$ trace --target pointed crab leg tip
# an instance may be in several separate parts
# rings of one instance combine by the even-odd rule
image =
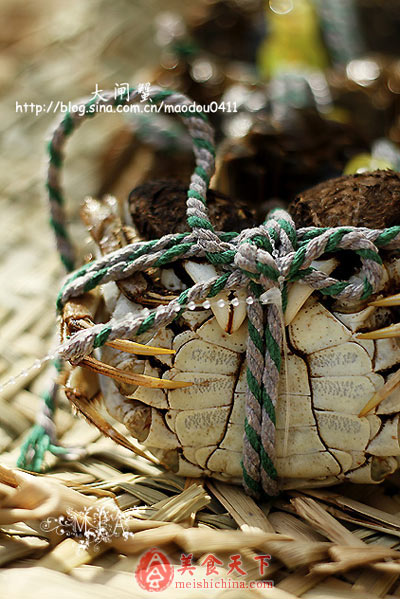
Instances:
[[[374,396],[364,407],[360,412],[358,416],[360,418],[365,416],[376,407],[377,407],[382,400],[378,397],[378,398]]]
[[[284,316],[285,318],[285,326],[288,326],[294,319],[314,290],[309,285],[297,282],[292,283],[288,293],[287,304]],[[312,262],[311,266],[328,275],[335,269],[338,264],[338,260],[335,257],[327,260],[317,260]]]
[[[387,380],[383,387],[377,391],[373,397],[369,401],[359,413],[359,417],[365,416],[371,411],[379,405],[400,385],[400,369],[388,380]]]
[[[186,381],[180,381],[165,379],[158,379],[161,380],[163,384],[163,388],[169,389],[173,389],[184,388],[192,386],[195,383]]]
[[[383,328],[368,332],[364,333],[360,333],[356,335],[356,338],[363,339],[369,339],[376,340],[380,339],[391,338],[400,336],[400,323],[396,323]]]
[[[400,305],[400,293],[399,293],[374,301],[369,303],[369,305],[377,307],[383,307],[396,306]]]
[[[141,355],[146,355],[153,356],[158,355],[175,354],[175,350],[167,348],[163,348],[150,346],[142,344],[128,340],[120,339],[116,339],[116,340],[105,343],[107,345],[121,351],[132,354]]]
[[[90,357],[86,357],[81,360],[79,364],[102,375],[106,376],[124,383],[151,388],[170,389],[175,389],[187,387],[192,385],[192,382],[170,380],[168,379],[162,379],[146,375],[133,373],[116,368]]]

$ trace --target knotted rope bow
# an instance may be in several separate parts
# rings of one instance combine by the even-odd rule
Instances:
[[[285,309],[288,283],[300,280],[324,294],[350,300],[365,299],[378,288],[384,273],[378,248],[392,249],[400,247],[400,226],[382,231],[347,227],[327,229],[308,228],[296,230],[290,216],[282,210],[274,211],[263,225],[240,232],[216,232],[209,220],[206,205],[206,194],[210,178],[214,170],[213,130],[201,114],[188,116],[191,103],[184,95],[151,87],[150,102],[181,107],[181,113],[192,137],[196,167],[190,183],[187,202],[187,220],[192,232],[166,235],[160,239],[132,244],[81,267],[68,278],[58,297],[57,307],[60,311],[67,301],[109,281],[116,281],[152,267],[166,267],[178,260],[197,258],[210,262],[220,270],[217,276],[188,288],[166,306],[160,306],[149,313],[133,317],[129,314],[121,320],[110,321],[76,333],[59,348],[58,353],[63,359],[77,362],[96,348],[117,338],[133,339],[150,330],[165,327],[182,314],[189,304],[215,297],[219,292],[247,288],[250,300],[247,307],[249,332],[247,351],[247,384],[243,452],[243,479],[246,490],[253,495],[275,495],[278,490],[275,460],[275,416],[281,360],[282,324],[277,295]],[[85,117],[94,115],[88,110],[95,104],[91,101],[86,103],[87,115],[67,114],[56,130],[50,145],[50,161],[48,185],[53,225],[61,257],[65,265],[72,269],[73,259],[72,246],[66,233],[60,177],[63,145],[70,134]],[[340,281],[316,269],[311,262],[325,254],[341,250],[352,250],[361,258],[362,266],[358,280]],[[109,93],[105,100],[97,99],[96,104],[132,104],[141,98],[134,88],[127,97],[114,99]],[[268,301],[272,294],[276,300]]]

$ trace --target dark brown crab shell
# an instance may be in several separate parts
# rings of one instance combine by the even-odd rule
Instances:
[[[293,218],[297,227],[331,227],[346,226],[365,227],[375,229],[383,229],[400,223],[400,174],[390,170],[378,170],[371,172],[343,176],[323,182],[318,185],[299,194],[289,207],[289,211]]]

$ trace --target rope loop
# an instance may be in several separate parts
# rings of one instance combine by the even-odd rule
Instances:
[[[64,193],[61,181],[61,170],[63,165],[65,145],[70,136],[84,121],[93,117],[104,107],[112,106],[116,108],[121,106],[145,103],[155,106],[159,112],[177,113],[185,125],[191,137],[196,166],[192,175],[187,196],[187,223],[194,232],[204,233],[204,238],[209,240],[211,254],[218,251],[219,246],[214,243],[218,241],[208,215],[206,201],[208,186],[215,169],[214,132],[206,117],[189,98],[180,93],[153,86],[146,93],[146,97],[136,88],[130,88],[128,94],[124,91],[117,95],[111,91],[105,92],[100,96],[76,102],[77,110],[66,114],[54,131],[48,146],[49,156],[49,163],[47,181],[47,188],[50,206],[50,222],[53,228],[60,257],[67,271],[73,271],[75,264],[75,252],[66,227],[66,217],[64,209]]]

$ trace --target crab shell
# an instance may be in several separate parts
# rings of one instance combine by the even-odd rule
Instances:
[[[396,389],[365,416],[358,415],[396,370],[400,360],[400,347],[396,338],[360,339],[357,332],[374,330],[395,321],[391,309],[369,305],[354,308],[336,303],[336,311],[322,304],[306,285],[296,284],[300,298],[286,330],[276,415],[276,466],[282,488],[331,485],[343,480],[359,483],[377,483],[396,470],[400,454],[399,433],[400,389]],[[228,333],[223,309],[218,309],[218,295],[210,309],[199,308],[188,310],[167,328],[139,337],[141,343],[174,350],[175,354],[137,357],[109,346],[97,350],[100,361],[127,372],[192,383],[186,388],[166,389],[142,387],[98,374],[101,400],[108,414],[125,426],[128,432],[165,465],[180,475],[194,477],[207,476],[240,484],[242,475],[241,462],[245,414],[247,321],[243,303],[239,304],[229,318],[233,332]],[[102,286],[102,294],[108,317],[121,318],[127,314],[141,313],[143,306],[129,299],[114,282]],[[82,392],[82,370],[72,371],[67,387],[70,393]],[[161,273],[165,284],[179,285],[179,281],[171,270]],[[194,280],[198,274],[198,265],[190,263],[185,267]]]
[[[312,296],[286,329],[288,342],[282,365],[279,397],[277,406],[276,465],[283,487],[293,488],[311,484],[326,485],[345,480],[361,483],[379,482],[397,469],[400,450],[398,433],[399,427],[400,391],[396,390],[365,418],[357,415],[385,382],[384,373],[400,362],[400,348],[396,339],[362,340],[356,337],[358,329],[366,329],[385,319],[387,310],[369,307],[357,313],[343,314],[331,312]],[[111,416],[125,425],[128,431],[165,464],[179,474],[186,476],[207,476],[240,483],[246,380],[246,360],[247,324],[246,319],[237,331],[229,335],[222,329],[211,310],[198,309],[184,313],[174,327],[161,330],[147,342],[151,345],[175,349],[175,355],[138,359],[109,347],[100,350],[100,359],[121,369],[169,379],[193,382],[191,387],[169,390],[130,386],[101,375],[100,384],[104,405]],[[113,315],[142,309],[114,290],[115,311]]]

